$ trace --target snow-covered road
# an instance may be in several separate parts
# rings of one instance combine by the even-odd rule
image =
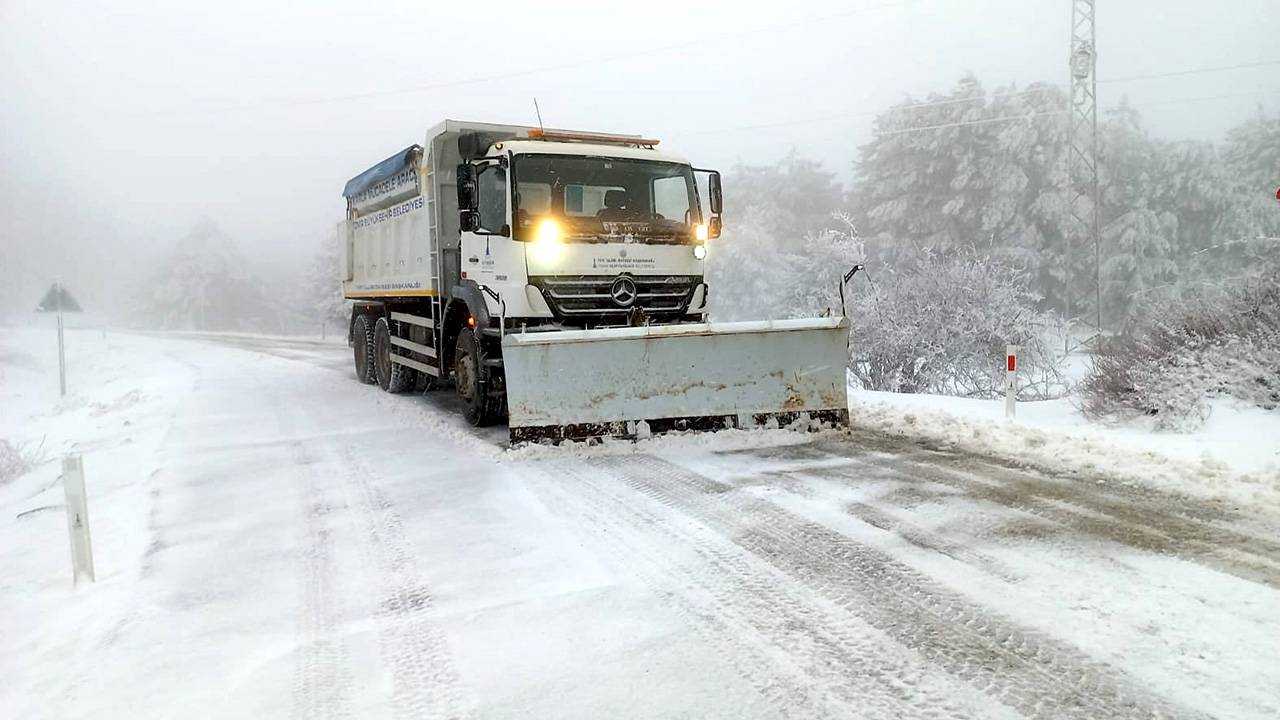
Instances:
[[[447,399],[387,395],[354,381],[343,344],[239,337],[177,339],[73,333],[84,359],[71,375],[84,394],[59,403],[38,389],[50,366],[34,331],[0,331],[0,400],[6,407],[0,438],[46,438],[55,449],[85,453],[100,581],[71,588],[64,523],[55,461],[0,486],[0,717],[805,718],[1271,718],[1280,716],[1280,521],[1132,486],[1051,476],[868,433],[737,432],[593,447],[501,449],[504,432],[467,429]]]

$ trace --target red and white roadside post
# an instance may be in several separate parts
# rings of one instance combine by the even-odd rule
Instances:
[[[1016,414],[1016,396],[1017,356],[1020,346],[1014,345],[1007,345],[1006,360],[1007,373],[1006,382],[1006,417],[1013,418]]]

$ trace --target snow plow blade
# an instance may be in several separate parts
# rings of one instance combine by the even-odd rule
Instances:
[[[848,354],[848,320],[840,318],[656,326],[509,334],[502,339],[511,443],[607,436],[633,437],[648,432],[691,429],[705,430],[763,425],[772,419],[783,426],[805,419],[837,425],[848,425],[846,366]]]

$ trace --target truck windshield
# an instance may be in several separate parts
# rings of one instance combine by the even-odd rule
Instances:
[[[680,243],[693,241],[693,226],[702,221],[691,167],[675,163],[588,156],[552,155],[520,155],[513,158],[515,239],[533,241],[542,222],[550,218],[561,224],[561,238],[568,242],[615,242]]]

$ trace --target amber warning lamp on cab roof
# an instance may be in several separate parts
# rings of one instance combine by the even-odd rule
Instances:
[[[532,139],[598,143],[653,147],[659,144],[660,140],[618,135],[573,132],[551,131],[539,129],[530,129],[527,136]]]

